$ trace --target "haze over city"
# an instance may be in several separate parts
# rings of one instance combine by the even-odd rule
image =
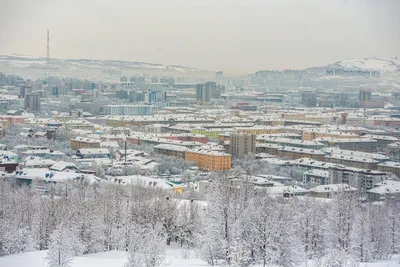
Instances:
[[[1,0],[0,17],[0,53],[46,56],[46,30],[51,29],[51,58],[80,58],[122,60],[179,65],[216,71],[220,70],[236,73],[246,73],[262,69],[299,69],[330,64],[344,59],[372,57],[391,58],[400,55],[400,1],[393,0],[381,1],[277,1],[230,1],[226,0],[216,1],[153,0],[149,1],[95,0],[78,1],[20,0],[13,1]]]

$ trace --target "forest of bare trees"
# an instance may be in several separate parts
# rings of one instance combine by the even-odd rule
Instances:
[[[103,183],[92,185],[77,183],[56,184],[45,194],[32,187],[22,187],[9,180],[0,180],[0,253],[4,255],[48,249],[47,263],[51,266],[67,266],[72,257],[79,255],[114,250],[128,251],[128,266],[159,266],[163,263],[165,248],[173,242],[196,250],[199,256],[211,265],[250,266],[254,264],[265,266],[297,266],[301,263],[306,263],[310,266],[353,266],[358,262],[371,262],[391,257],[400,251],[400,200],[392,199],[378,203],[362,203],[355,194],[340,193],[333,199],[327,200],[304,197],[288,199],[270,197],[265,191],[256,189],[244,181],[233,186],[225,174],[215,175],[210,191],[203,201],[188,199],[176,199],[171,193],[147,187],[141,183],[125,186]]]

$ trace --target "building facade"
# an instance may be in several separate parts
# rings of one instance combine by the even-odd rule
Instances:
[[[245,156],[251,153],[255,153],[256,151],[256,146],[255,148],[256,140],[256,135],[254,135],[246,133],[232,133],[230,137],[230,154],[235,158],[243,159]]]

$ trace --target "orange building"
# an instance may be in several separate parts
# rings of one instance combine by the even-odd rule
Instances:
[[[231,155],[224,152],[204,149],[193,149],[185,153],[185,160],[195,162],[198,167],[205,170],[210,171],[214,171],[231,170],[231,162],[232,158]]]

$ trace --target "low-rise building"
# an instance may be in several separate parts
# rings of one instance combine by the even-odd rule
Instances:
[[[347,184],[331,184],[327,185],[320,185],[310,189],[309,188],[310,196],[321,198],[331,198],[335,195],[341,192],[353,193],[357,192],[357,189]]]
[[[71,139],[69,143],[69,147],[74,150],[78,150],[82,148],[100,148],[101,140],[99,139],[88,138],[82,137],[78,137]]]

